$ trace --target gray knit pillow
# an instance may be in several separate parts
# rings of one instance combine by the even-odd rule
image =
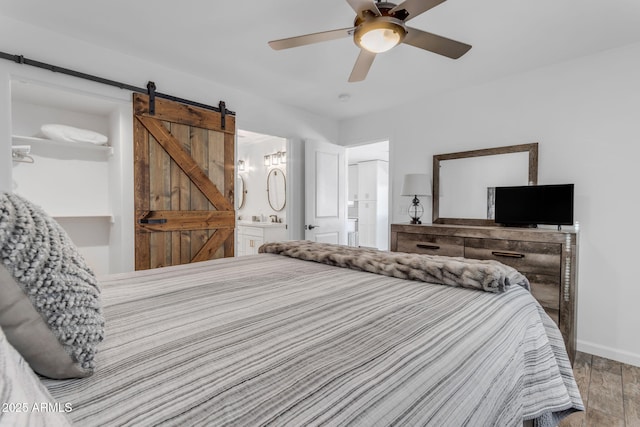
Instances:
[[[96,278],[61,226],[38,207],[16,194],[0,193],[0,324],[8,340],[22,355],[35,371],[44,376],[58,379],[90,376],[94,371],[96,347],[104,338],[104,319],[101,312],[100,293]]]

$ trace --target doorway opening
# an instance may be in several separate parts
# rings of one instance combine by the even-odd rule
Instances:
[[[242,130],[238,130],[237,134],[236,189],[236,213],[237,225],[236,256],[257,254],[258,249],[263,243],[288,239],[287,220],[287,195],[288,177],[287,166],[289,162],[287,150],[287,139],[280,137]]]
[[[347,230],[348,242],[350,246],[368,247],[383,250],[389,250],[389,140],[348,147],[346,153],[348,165],[348,190],[347,194],[348,226]]]

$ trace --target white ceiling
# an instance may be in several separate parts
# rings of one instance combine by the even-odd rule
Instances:
[[[452,60],[404,44],[377,57],[365,82],[347,83],[348,78],[359,50],[349,38],[280,51],[273,51],[267,44],[269,40],[352,26],[354,13],[345,0],[237,0],[233,1],[199,0],[172,1],[166,0],[113,0],[100,2],[81,0],[3,0],[0,4],[0,14],[178,69],[325,116],[340,119],[356,116],[456,88],[484,83],[495,79],[640,41],[640,0],[449,0],[411,21],[411,26],[470,44],[474,47],[460,59]],[[348,102],[339,101],[340,94],[349,94]]]

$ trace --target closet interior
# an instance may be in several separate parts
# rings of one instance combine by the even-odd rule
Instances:
[[[12,184],[14,192],[40,206],[58,221],[67,232],[97,275],[133,270],[133,240],[132,163],[132,124],[130,92],[116,91],[117,96],[112,97],[71,88],[23,79],[14,79],[11,83]],[[53,139],[42,130],[45,125],[66,126],[107,136],[107,143],[72,142],[59,138]]]

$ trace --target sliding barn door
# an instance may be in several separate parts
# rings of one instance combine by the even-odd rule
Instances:
[[[233,256],[235,219],[234,204],[234,151],[235,117],[227,115],[224,119],[220,113],[175,102],[156,98],[154,115],[149,114],[149,96],[134,93],[134,159],[135,211],[135,269],[139,270]]]

